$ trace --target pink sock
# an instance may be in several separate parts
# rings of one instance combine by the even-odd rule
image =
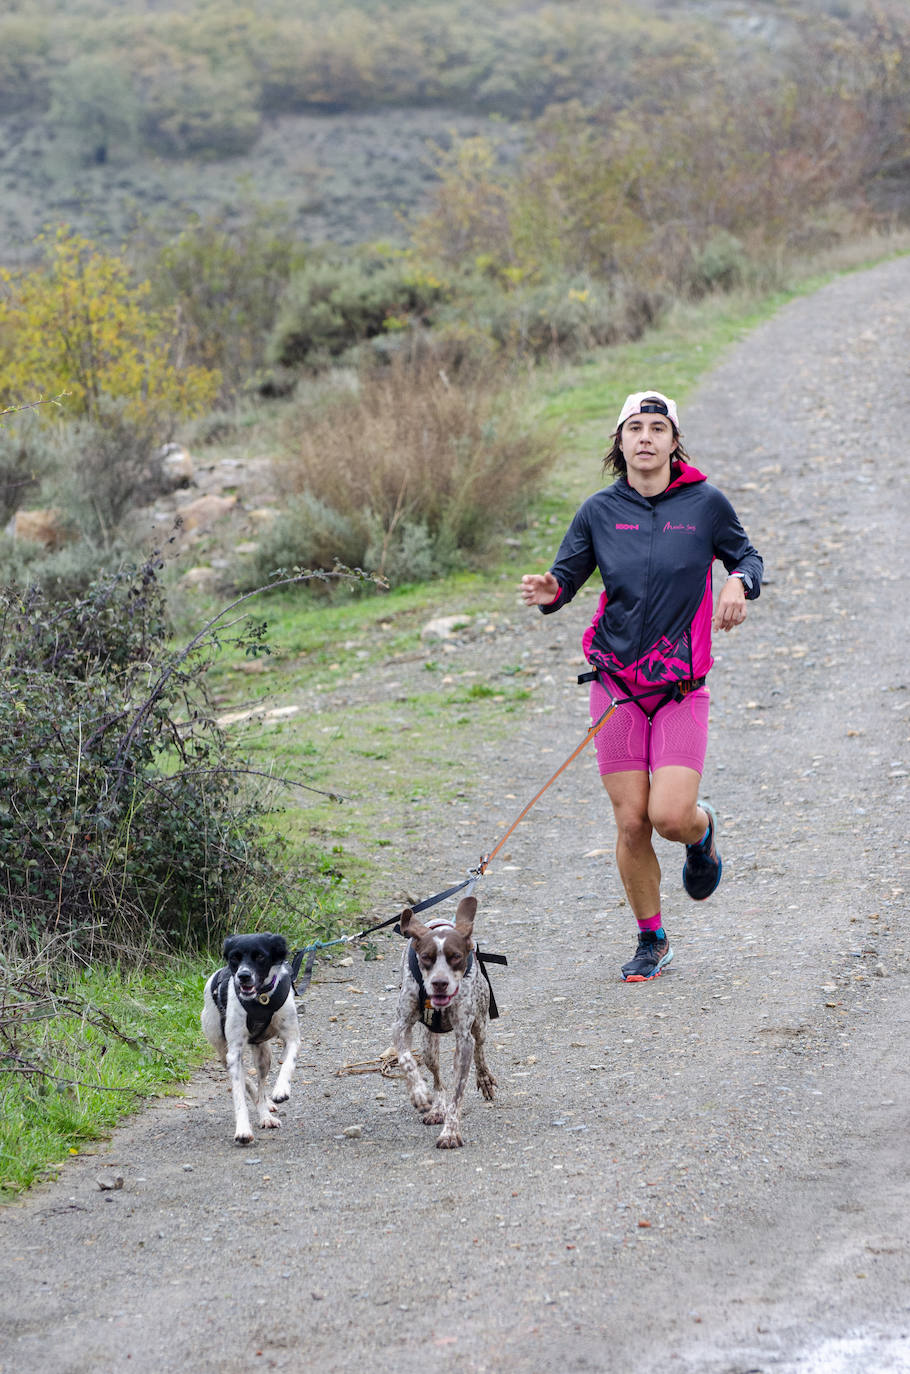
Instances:
[[[642,931],[655,931],[662,926],[662,917],[659,911],[655,916],[648,918],[637,918],[638,927]]]

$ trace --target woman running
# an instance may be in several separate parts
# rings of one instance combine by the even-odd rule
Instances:
[[[643,982],[659,976],[674,956],[660,910],[660,867],[652,842],[653,832],[687,847],[682,882],[693,900],[706,900],[721,882],[722,862],[716,846],[716,812],[698,797],[707,744],[712,629],[730,631],[745,620],[748,601],[758,598],[764,566],[727,498],[694,467],[682,444],[676,402],[654,390],[629,395],[622,408],[603,467],[616,481],[588,498],[576,513],[549,572],[523,576],[520,588],[523,601],[549,615],[569,602],[596,569],[604,586],[593,622],[583,636],[583,649],[591,667],[591,715],[595,723],[616,702],[621,703],[595,736],[599,769],[614,810],[617,830],[617,866],[638,926],[638,946],[632,959],[621,967],[626,982]],[[719,558],[728,573],[712,612],[712,563]]]

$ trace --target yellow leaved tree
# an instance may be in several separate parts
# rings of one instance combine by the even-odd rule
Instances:
[[[20,275],[0,268],[0,403],[14,406],[33,396],[38,378],[44,394],[67,393],[66,413],[103,423],[106,402],[119,402],[124,416],[140,425],[156,421],[162,428],[175,418],[201,414],[212,407],[221,379],[215,370],[180,364],[177,312],[149,308],[150,283],[134,282],[125,259],[103,253],[97,246],[63,226],[46,246],[46,265]]]

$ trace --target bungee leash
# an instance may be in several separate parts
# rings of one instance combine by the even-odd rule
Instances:
[[[442,891],[411,906],[411,911],[416,914],[433,906],[463,891],[469,896],[478,881],[520,823],[546,791],[593,739],[621,705],[631,698],[612,698],[609,706],[594,723],[573,751],[521,811],[492,850],[481,858],[478,866],[470,871],[466,879]],[[352,943],[394,925],[397,930],[400,913],[355,933],[326,941],[318,941],[294,952],[291,964],[292,983],[298,997],[302,997],[311,980],[316,957],[319,951],[333,946]],[[484,962],[507,963],[504,955],[479,954],[481,967],[489,985],[489,978],[483,966]],[[298,986],[298,976],[305,956],[306,962]],[[587,674],[578,681],[591,680]]]

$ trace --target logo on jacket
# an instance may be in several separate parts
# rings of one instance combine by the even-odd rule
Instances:
[[[674,531],[696,532],[696,526],[691,524],[673,524],[667,521],[663,528],[663,532]]]
[[[617,523],[615,527],[618,530],[639,530],[640,526],[637,524]]]

